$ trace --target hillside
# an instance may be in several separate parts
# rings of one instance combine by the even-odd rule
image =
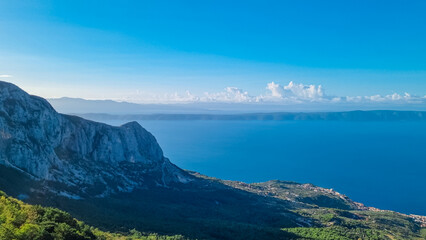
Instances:
[[[181,236],[162,236],[155,234],[143,234],[134,230],[125,235],[105,232],[87,225],[82,222],[75,219],[67,213],[57,209],[48,207],[48,208],[37,205],[30,205],[11,197],[7,196],[4,192],[0,191],[0,239],[37,240],[59,239],[76,240],[108,240],[112,239],[141,240],[176,240],[185,239]]]

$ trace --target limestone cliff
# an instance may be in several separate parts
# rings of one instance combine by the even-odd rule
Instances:
[[[173,184],[191,181],[191,177],[164,157],[162,150],[153,136],[136,122],[130,122],[119,127],[115,127],[87,120],[74,116],[60,114],[55,111],[47,101],[39,97],[30,95],[14,85],[6,82],[0,82],[0,164],[15,168],[31,176],[36,179],[48,182],[52,191],[56,191],[54,185],[61,184],[61,194],[76,197],[87,196],[103,196],[116,192],[128,192],[136,188],[147,188],[151,186],[159,186],[166,187]]]

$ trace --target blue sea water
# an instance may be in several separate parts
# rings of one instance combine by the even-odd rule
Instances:
[[[141,125],[154,134],[167,157],[174,163],[182,168],[196,171],[206,175],[224,179],[252,182],[258,182],[274,179],[287,180],[305,183],[311,183],[323,187],[331,188],[369,206],[409,213],[426,215],[426,124],[421,122],[368,122],[326,121],[140,121]],[[106,121],[110,124],[119,125],[125,122],[118,121]]]

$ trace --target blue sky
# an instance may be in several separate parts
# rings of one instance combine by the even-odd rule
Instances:
[[[212,97],[227,93],[226,87],[235,87],[253,97],[271,95],[266,84],[274,82],[284,87],[292,81],[306,88],[310,85],[321,85],[328,99],[347,96],[374,96],[378,94],[384,98],[396,93],[403,97],[406,91],[411,96],[424,97],[426,93],[426,1],[207,1],[14,1],[2,0],[0,6],[0,79],[13,82],[32,93],[48,97],[60,97],[65,96],[103,99],[107,98],[142,101],[146,95],[151,101],[171,99],[175,92],[185,97],[188,90],[192,96]],[[296,91],[288,88],[279,90],[284,94],[290,93],[297,97]]]

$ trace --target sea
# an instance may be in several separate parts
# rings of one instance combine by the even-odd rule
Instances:
[[[186,121],[162,120],[140,121],[140,124],[154,135],[161,146],[166,157],[181,168],[196,171],[206,175],[222,179],[242,181],[250,183],[272,180],[282,180],[313,184],[322,187],[331,188],[351,198],[368,206],[410,214],[426,215],[426,123],[405,121],[358,122],[344,121],[257,121],[192,120]],[[103,121],[118,126],[126,122],[119,120]]]

